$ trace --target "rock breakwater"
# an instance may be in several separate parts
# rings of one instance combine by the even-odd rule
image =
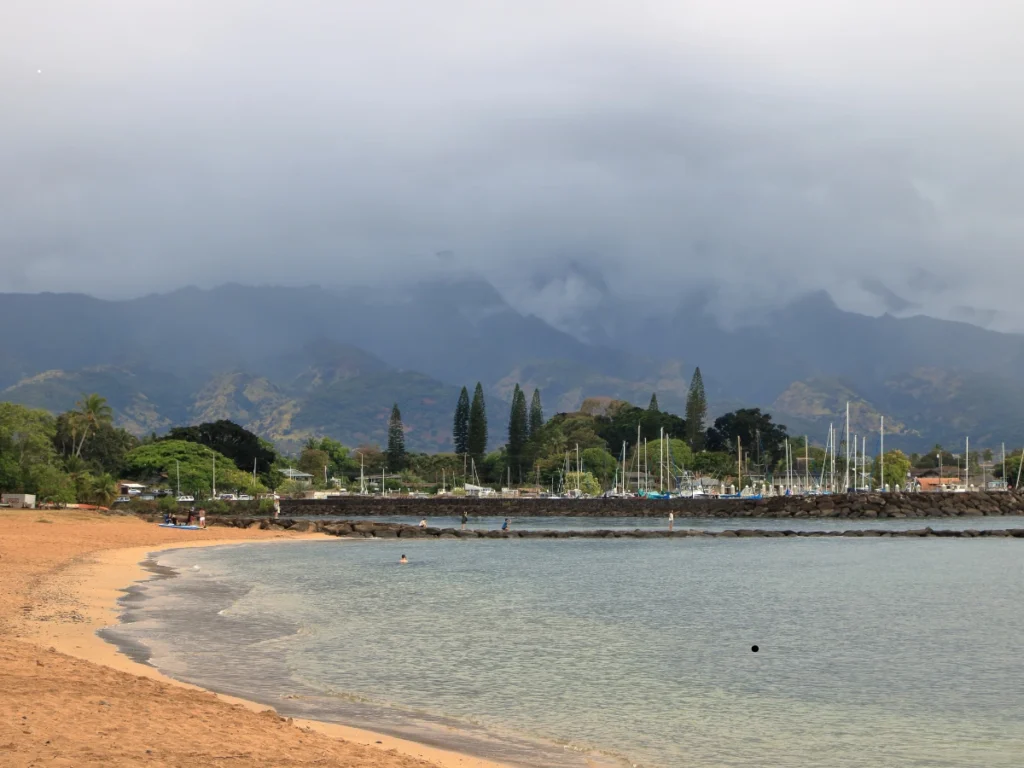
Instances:
[[[389,515],[417,517],[459,517],[463,512],[472,517],[523,517],[546,516],[611,517],[666,517],[671,510],[676,518],[812,518],[879,519],[970,517],[1024,515],[1024,493],[1008,492],[873,494],[867,493],[814,496],[782,496],[763,499],[679,499],[665,500],[643,499],[511,499],[442,497],[420,498],[396,497],[389,498],[350,496],[324,500],[282,500],[282,517],[328,516],[352,519]]]
[[[577,531],[523,530],[508,531],[475,529],[463,530],[453,528],[421,527],[385,522],[361,520],[326,521],[237,517],[209,518],[208,525],[275,530],[288,530],[301,533],[322,533],[339,537],[370,538],[434,539],[447,538],[474,539],[514,539],[625,538],[646,539],[669,538],[816,538],[823,537],[874,538],[892,537],[907,538],[937,537],[948,538],[1011,538],[1024,539],[1024,528],[989,530],[964,529],[960,530],[933,529],[929,527],[901,530],[877,529],[859,529],[840,531],[804,530],[737,529],[717,531],[694,529],[679,529],[675,530],[613,529]]]

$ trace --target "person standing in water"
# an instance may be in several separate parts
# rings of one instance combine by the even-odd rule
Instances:
[[[468,517],[467,513],[463,510],[461,514],[461,530],[465,531],[468,521]]]
[[[400,558],[400,564],[407,564],[408,560],[405,554],[402,554]]]
[[[670,510],[668,518],[668,530],[671,532],[674,526],[674,513]]]
[[[510,519],[506,517],[501,527],[502,532],[503,531],[508,531],[510,528]]]

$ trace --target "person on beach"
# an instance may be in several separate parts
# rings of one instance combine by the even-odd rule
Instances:
[[[206,513],[204,508],[200,508],[199,513],[199,527],[205,529],[206,525],[205,517]]]
[[[670,511],[668,518],[668,530],[671,532],[674,526],[674,513]]]
[[[279,500],[275,499],[274,504],[273,515],[274,519],[278,518],[280,514],[280,504]]]
[[[422,528],[426,528],[427,526],[427,522],[425,518],[420,520],[419,527]]]
[[[468,515],[464,510],[461,515],[461,529],[465,532],[468,520]]]
[[[508,531],[510,528],[510,520],[509,518],[505,518],[501,528],[502,531]]]
[[[187,520],[187,525],[192,525],[194,518],[194,508],[190,508],[188,513]]]
[[[408,560],[405,554],[402,554],[400,558],[400,564],[407,564]]]

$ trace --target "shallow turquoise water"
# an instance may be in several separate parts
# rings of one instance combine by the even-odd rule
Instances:
[[[1016,540],[578,540],[301,542],[176,551],[159,560],[182,571],[183,577],[152,583],[132,606],[115,639],[147,646],[154,663],[181,678],[271,703],[282,711],[369,726],[535,766],[583,765],[580,749],[646,766],[1019,766],[1024,764],[1024,548]],[[403,552],[411,564],[396,565]]]

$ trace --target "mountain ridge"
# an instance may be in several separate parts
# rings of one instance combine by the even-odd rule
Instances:
[[[504,404],[515,384],[541,389],[547,411],[575,409],[588,397],[611,397],[643,404],[655,390],[664,408],[681,414],[693,366],[703,369],[712,414],[743,405],[766,407],[781,421],[821,442],[829,421],[840,421],[848,398],[854,403],[859,429],[868,432],[874,418],[883,415],[892,426],[892,444],[912,448],[961,439],[969,431],[980,440],[1011,442],[1024,436],[1024,409],[1018,405],[1014,385],[1024,374],[1024,337],[923,315],[871,317],[841,310],[824,290],[809,294],[763,315],[757,324],[725,328],[714,319],[712,295],[693,296],[590,344],[512,307],[491,284],[474,277],[380,290],[351,286],[340,289],[227,285],[211,289],[186,288],[146,297],[111,301],[78,294],[0,294],[0,324],[18,330],[0,339],[0,382],[5,398],[54,410],[68,408],[86,390],[107,395],[122,423],[144,433],[187,421],[233,418],[290,449],[317,433],[351,442],[384,442],[388,409],[397,400],[406,419],[412,450],[450,450],[451,415],[459,388],[482,380],[488,393],[492,436],[498,442],[505,425]],[[629,314],[607,294],[607,317]]]

